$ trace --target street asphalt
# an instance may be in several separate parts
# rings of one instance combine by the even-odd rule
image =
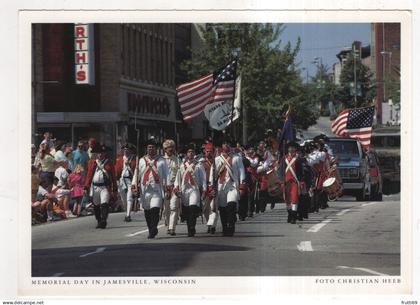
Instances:
[[[330,207],[315,214],[310,214],[308,219],[293,225],[286,222],[287,215],[284,204],[277,204],[273,210],[268,210],[244,221],[237,221],[235,236],[231,237],[222,237],[220,223],[215,235],[208,234],[205,226],[198,217],[196,237],[188,237],[186,225],[182,223],[177,226],[177,236],[166,235],[166,228],[162,226],[156,239],[148,240],[143,211],[132,215],[133,221],[129,223],[123,221],[124,213],[111,213],[105,230],[95,229],[96,224],[93,216],[90,216],[32,226],[32,277],[121,276],[314,276],[355,275],[400,275],[400,195],[384,196],[383,202],[357,202],[351,197],[344,197],[335,202],[330,202]]]

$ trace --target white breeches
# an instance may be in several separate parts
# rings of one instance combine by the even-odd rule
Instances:
[[[216,227],[218,218],[218,214],[216,205],[216,201],[213,199],[205,198],[204,202],[203,203],[203,214],[207,223],[208,226]]]
[[[175,194],[171,194],[171,198],[169,199],[165,199],[164,202],[164,209],[165,223],[168,227],[168,229],[175,230],[176,225],[177,223],[179,212],[179,199]]]
[[[190,206],[195,205],[199,207],[200,205],[200,193],[198,189],[194,188],[185,188],[187,189],[183,190],[181,197],[182,203],[184,206]]]
[[[163,200],[162,195],[162,190],[160,185],[148,185],[147,187],[143,188],[141,196],[139,200],[142,205],[143,209],[147,210],[153,208],[161,208]]]
[[[237,189],[231,181],[229,181],[222,187],[219,186],[219,190],[217,193],[217,203],[218,207],[226,207],[228,202],[234,202],[238,203],[239,199],[239,193]]]
[[[288,210],[297,211],[298,206],[297,204],[293,204],[290,203],[286,204],[287,211]]]
[[[121,199],[123,203],[124,210],[127,212],[127,216],[129,216],[132,208],[133,202],[133,196],[131,188],[131,181],[129,184],[128,181],[127,179],[127,184],[128,188],[125,188],[125,184],[120,182],[118,185],[118,191]]]
[[[106,186],[93,186],[93,192],[92,197],[94,206],[95,205],[99,205],[103,203],[109,203],[110,198],[110,194]]]

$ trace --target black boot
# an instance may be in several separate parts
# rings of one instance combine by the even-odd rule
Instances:
[[[295,211],[291,211],[291,221],[290,223],[292,224],[296,224],[297,212]]]
[[[227,221],[226,225],[227,229],[227,236],[233,236],[233,235],[235,231],[236,213],[236,203],[234,202],[229,202],[227,208]]]
[[[153,208],[151,209],[150,210],[150,223],[149,234],[148,238],[151,239],[155,238],[155,237],[158,233],[157,224],[158,226],[159,218],[160,208]]]
[[[94,205],[93,208],[94,208],[94,212],[95,218],[97,222],[97,226],[96,227],[97,229],[100,228],[101,218],[101,209],[99,205]]]
[[[101,219],[100,224],[100,228],[105,229],[107,225],[107,221],[109,210],[109,204],[107,203],[102,203],[100,207]]]
[[[291,210],[287,210],[288,214],[287,221],[287,223],[291,223]]]
[[[226,210],[228,208],[224,207],[219,207],[219,213],[222,226],[222,230],[223,236],[227,236],[227,227]]]
[[[149,231],[148,239],[152,238],[150,233],[151,231],[151,222],[152,224],[151,217],[151,210],[149,209],[145,209],[144,212],[145,217],[147,226]]]

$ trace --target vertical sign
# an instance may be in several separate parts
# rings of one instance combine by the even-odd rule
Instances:
[[[78,23],[74,25],[74,37],[75,59],[75,84],[84,84],[93,85],[95,84],[94,61],[94,39],[93,24],[84,24]]]

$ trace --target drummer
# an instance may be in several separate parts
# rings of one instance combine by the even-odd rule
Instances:
[[[301,194],[304,185],[303,176],[303,166],[301,158],[298,157],[297,152],[299,145],[295,142],[290,142],[286,144],[286,148],[287,154],[280,160],[279,176],[282,186],[288,214],[287,222],[290,223],[295,224],[297,219],[297,215],[299,199],[299,195]]]

